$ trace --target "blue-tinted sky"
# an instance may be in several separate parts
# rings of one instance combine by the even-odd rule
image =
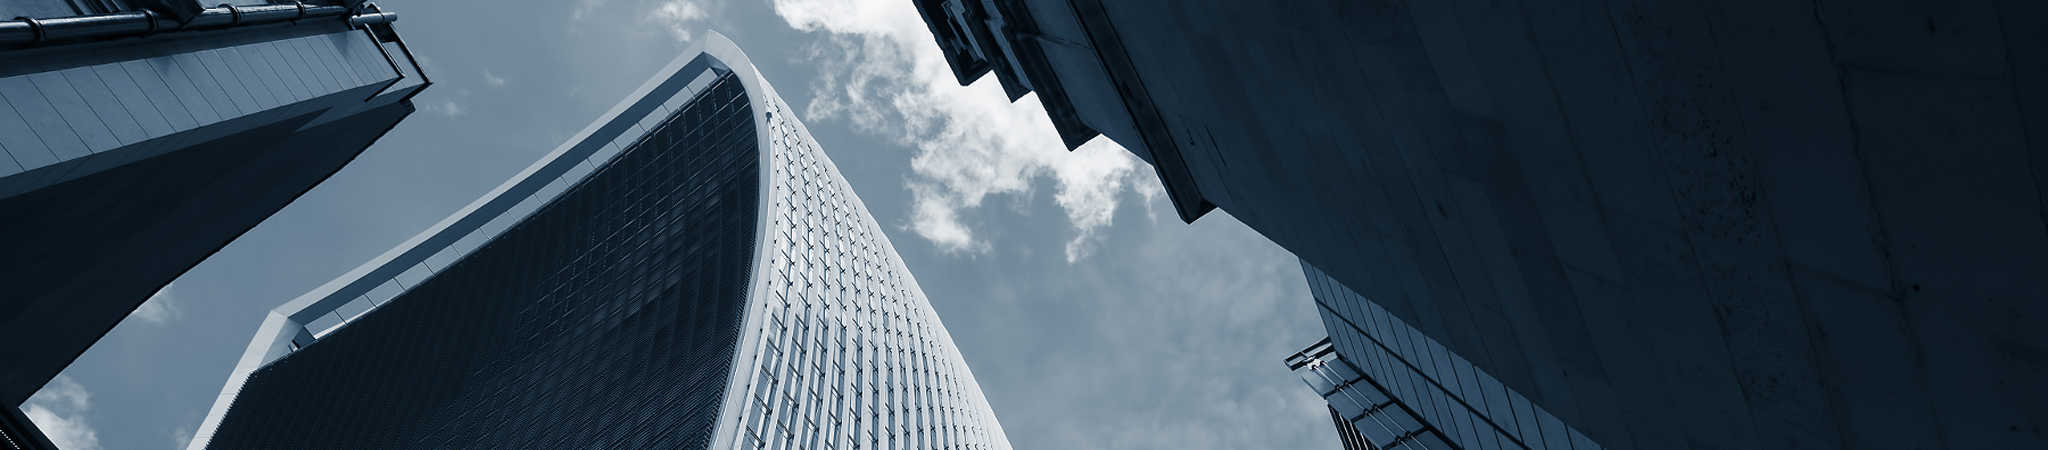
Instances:
[[[1017,448],[1298,449],[1339,447],[1321,402],[1281,365],[1282,357],[1324,336],[1294,258],[1218,210],[1192,226],[1178,222],[1149,168],[1102,138],[1073,153],[1062,148],[1034,97],[1008,103],[991,76],[970,87],[957,86],[908,0],[577,0],[541,2],[381,1],[400,16],[399,28],[438,84],[416,99],[422,109],[332,178],[185,275],[123,323],[27,405],[56,439],[115,449],[179,447],[204,415],[264,313],[410,237],[509,177],[583,127],[705,32],[716,29],[737,41],[795,109],[884,227],[942,316]]]

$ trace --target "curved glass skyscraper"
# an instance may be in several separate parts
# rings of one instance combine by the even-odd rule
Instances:
[[[262,326],[191,445],[195,448],[586,447],[679,448],[947,448],[1008,449],[1007,439],[949,335],[876,222],[788,108],[733,43],[713,34],[584,131],[497,189],[397,248],[276,310]]]

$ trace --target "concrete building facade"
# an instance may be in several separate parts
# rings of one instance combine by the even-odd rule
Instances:
[[[2048,187],[2048,5],[2026,1],[1864,2],[1646,1],[1564,2],[925,0],[916,3],[963,84],[993,72],[1013,98],[1034,91],[1070,148],[1100,133],[1153,164],[1184,220],[1219,207],[1602,445],[1617,448],[2034,448],[2048,446],[2048,331],[2035,325],[2048,315]]]

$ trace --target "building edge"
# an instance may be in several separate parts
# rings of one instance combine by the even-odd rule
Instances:
[[[309,344],[315,338],[306,327],[312,320],[377,287],[378,283],[420,263],[477,229],[488,219],[507,213],[520,201],[539,194],[547,183],[562,176],[659,106],[662,98],[650,94],[664,90],[679,90],[706,69],[739,70],[723,61],[732,60],[747,61],[732,42],[717,32],[709,32],[703,42],[694,43],[641,85],[575,135],[492,190],[419,233],[366,262],[270,311],[262,321],[185,449],[205,449],[251,373],[291,353],[297,345]],[[739,75],[748,89],[749,101],[758,105],[751,80],[758,76]],[[749,270],[749,299],[760,283],[758,271]],[[758,237],[769,226],[765,216],[757,214],[755,228]],[[760,158],[767,159],[767,139],[757,132]],[[752,244],[756,261],[766,257],[759,238]],[[765,126],[765,116],[756,108],[756,127]],[[757,206],[767,201],[767,189],[759,189]],[[754,68],[747,62],[744,70],[750,74]],[[759,175],[765,177],[768,169],[764,164]]]

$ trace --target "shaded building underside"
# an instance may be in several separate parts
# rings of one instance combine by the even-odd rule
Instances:
[[[64,1],[26,0],[0,5],[0,76],[0,189],[0,282],[9,288],[0,306],[0,355],[0,404],[20,404],[160,288],[342,167],[415,110],[409,99],[429,85],[391,27],[392,13],[361,14],[354,2],[318,1],[310,3],[201,7],[189,0]]]
[[[396,103],[308,129],[298,129],[312,114],[292,118],[47,188],[0,200],[0,207],[11,219],[0,222],[0,235],[11,239],[0,283],[9,286],[9,301],[0,302],[0,340],[37,344],[5,346],[1,357],[12,369],[0,371],[0,400],[19,404],[154,292],[336,171],[416,109],[409,103]],[[65,324],[66,333],[44,333],[38,324]],[[78,332],[69,327],[97,328]]]
[[[1156,165],[1163,148],[1179,154],[1192,177],[1164,183],[1192,185],[1202,201],[1216,205],[1607,447],[1624,448],[2026,448],[2048,446],[2048,336],[2036,323],[2048,316],[2048,190],[2048,9],[2048,4],[2024,1],[1912,2],[1331,2],[956,0],[919,3],[963,83],[988,70],[1009,86],[1037,89],[1058,127],[1098,130]]]

